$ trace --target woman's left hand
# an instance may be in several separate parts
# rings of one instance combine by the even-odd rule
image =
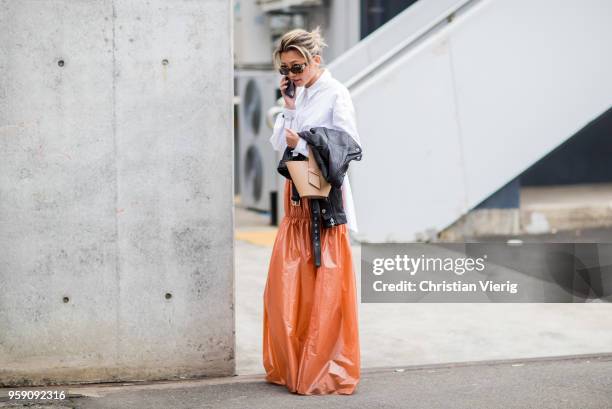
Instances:
[[[285,129],[286,133],[286,137],[287,145],[292,148],[296,148],[298,141],[299,143],[299,135],[294,131],[291,129],[287,128]]]

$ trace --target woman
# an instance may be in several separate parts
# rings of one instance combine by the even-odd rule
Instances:
[[[301,198],[298,202],[291,202],[291,180],[285,179],[284,202],[285,215],[280,224],[272,252],[264,296],[263,341],[263,362],[268,382],[284,385],[292,392],[304,395],[323,394],[353,394],[360,379],[360,354],[355,279],[347,223],[321,229],[321,266],[315,267],[311,242],[310,200]],[[312,33],[299,29],[288,32],[281,39],[274,53],[274,60],[282,75],[280,87],[285,104],[282,114],[278,115],[270,141],[275,150],[284,152],[287,146],[293,149],[293,155],[301,154],[308,156],[307,143],[297,133],[315,126],[321,126],[348,132],[359,145],[353,105],[348,90],[322,66],[321,51],[325,45],[317,27]],[[357,227],[348,177],[344,177],[342,188],[343,204],[349,229],[357,232]],[[295,98],[288,97],[286,75],[296,85]]]

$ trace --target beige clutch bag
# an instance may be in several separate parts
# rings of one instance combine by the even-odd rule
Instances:
[[[327,198],[331,189],[331,185],[323,177],[316,161],[313,156],[311,145],[307,145],[308,149],[308,160],[294,161],[287,161],[286,164],[292,180],[296,187],[301,198]]]

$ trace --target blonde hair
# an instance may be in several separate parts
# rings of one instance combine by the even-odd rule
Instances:
[[[312,57],[316,55],[322,56],[322,49],[327,46],[320,32],[320,27],[318,26],[311,32],[301,29],[295,29],[284,34],[279,41],[273,53],[273,61],[276,69],[280,68],[281,64],[281,53],[291,50],[295,50],[301,54],[309,65],[312,61]]]

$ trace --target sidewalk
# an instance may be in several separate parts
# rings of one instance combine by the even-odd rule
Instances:
[[[57,403],[30,406],[6,402],[7,389],[0,389],[0,408],[19,408],[136,409],[175,409],[218,408],[222,409],[317,408],[352,408],[359,409],[390,408],[431,409],[441,408],[466,409],[524,409],[528,408],[547,409],[608,409],[612,407],[612,353],[598,356],[581,356],[523,360],[478,362],[388,368],[364,369],[357,391],[352,395],[303,396],[290,393],[282,386],[266,383],[262,375],[137,385],[95,385],[67,388],[69,399]]]

